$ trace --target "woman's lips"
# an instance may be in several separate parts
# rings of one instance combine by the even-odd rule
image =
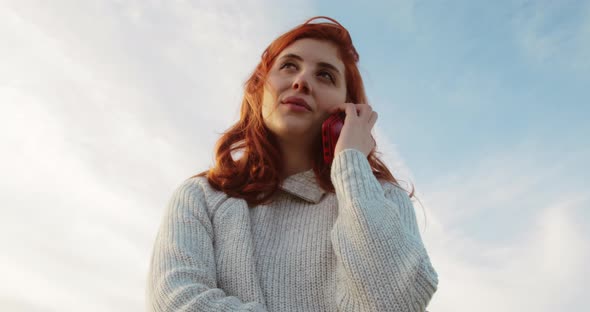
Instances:
[[[286,106],[291,110],[302,112],[308,112],[311,111],[307,108],[303,106],[297,104],[291,103],[284,103],[282,104]]]
[[[309,111],[312,111],[311,107],[310,107],[304,99],[299,97],[292,96],[286,98],[281,102],[284,104],[290,104],[295,106],[299,106],[304,108]]]

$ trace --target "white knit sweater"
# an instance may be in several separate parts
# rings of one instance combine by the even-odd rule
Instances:
[[[147,292],[147,303],[149,311],[424,311],[437,288],[438,276],[432,266],[420,236],[413,206],[406,192],[391,183],[377,180],[372,173],[366,155],[355,149],[347,149],[336,155],[332,166],[331,177],[336,193],[326,193],[317,184],[312,170],[291,175],[282,183],[281,190],[272,204],[248,208],[244,200],[229,197],[225,194],[212,188],[204,177],[191,178],[181,185],[174,194],[169,204],[155,243],[148,279]]]

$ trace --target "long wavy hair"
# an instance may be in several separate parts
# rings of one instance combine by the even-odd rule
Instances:
[[[283,157],[276,137],[264,124],[262,114],[262,104],[263,88],[268,73],[272,67],[277,56],[287,47],[296,41],[304,38],[322,40],[335,44],[340,58],[344,64],[347,93],[347,102],[362,104],[368,103],[361,75],[357,66],[359,57],[348,32],[340,23],[329,17],[319,16],[310,19],[280,36],[269,45],[262,54],[260,62],[246,82],[239,120],[223,134],[217,142],[215,149],[215,166],[194,176],[206,176],[212,187],[225,193],[230,197],[243,198],[250,207],[271,202],[274,194],[278,191],[284,171]],[[330,176],[331,165],[325,164],[323,160],[321,134],[315,140],[313,151],[313,168],[317,182],[326,192],[335,192]],[[399,184],[387,167],[377,156],[377,152],[375,147],[367,157],[376,178]],[[315,19],[325,19],[331,22],[312,23]]]

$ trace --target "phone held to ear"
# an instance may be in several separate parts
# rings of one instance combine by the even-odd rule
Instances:
[[[345,112],[338,112],[333,114],[327,119],[323,122],[322,127],[322,141],[324,161],[327,164],[331,164],[335,155],[334,154],[337,141],[344,123],[345,117],[346,116]]]

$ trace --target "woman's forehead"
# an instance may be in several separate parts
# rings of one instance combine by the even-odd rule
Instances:
[[[288,55],[295,55],[304,60],[302,61],[315,63],[324,62],[330,63],[332,64],[341,70],[344,70],[344,66],[338,54],[338,49],[336,45],[330,42],[314,39],[301,39],[296,41],[283,50],[279,55],[279,59]]]

